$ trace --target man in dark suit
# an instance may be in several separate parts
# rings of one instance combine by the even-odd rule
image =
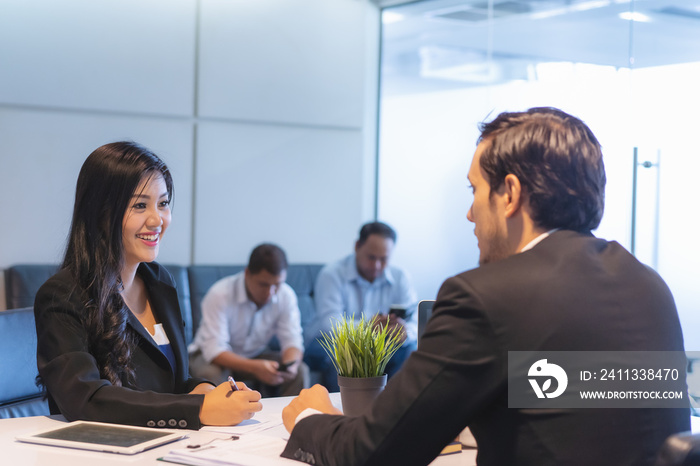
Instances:
[[[283,411],[284,422],[291,435],[283,455],[316,465],[350,465],[427,464],[467,425],[478,442],[478,465],[649,465],[666,436],[689,429],[689,409],[525,409],[508,407],[507,373],[508,351],[683,351],[683,338],[673,298],[663,280],[616,243],[598,239],[589,232],[597,227],[603,214],[605,176],[600,145],[588,127],[579,120],[557,109],[539,108],[520,113],[504,113],[484,126],[468,177],[475,196],[467,217],[474,225],[480,251],[480,267],[448,279],[440,289],[431,319],[416,350],[364,415],[356,417],[338,416],[322,386],[306,390]]]

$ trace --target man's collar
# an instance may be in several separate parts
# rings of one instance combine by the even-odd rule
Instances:
[[[554,228],[538,236],[531,241],[518,252],[524,252],[531,249],[543,240],[545,239],[550,235],[559,230],[559,228]]]
[[[245,272],[240,272],[238,279],[234,281],[234,297],[237,304],[243,304],[247,302],[253,302],[249,300],[245,285]]]
[[[357,269],[356,256],[353,252],[346,260],[344,274],[348,281],[357,281],[362,280],[369,283],[370,282],[360,275]],[[373,283],[378,281],[385,280],[392,285],[394,282],[394,277],[388,264],[384,269],[381,275],[377,277]]]

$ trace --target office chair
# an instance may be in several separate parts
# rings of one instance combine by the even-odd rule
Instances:
[[[425,330],[428,321],[432,313],[432,309],[435,302],[434,300],[421,300],[418,305],[418,329],[417,336],[419,340]]]

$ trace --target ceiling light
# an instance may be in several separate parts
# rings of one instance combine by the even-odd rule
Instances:
[[[405,19],[404,15],[390,11],[383,11],[382,14],[382,22],[385,24],[389,24],[399,22],[404,20]]]
[[[635,12],[624,12],[619,14],[619,17],[624,20],[629,20],[637,22],[651,22],[651,18],[648,16],[641,13]]]

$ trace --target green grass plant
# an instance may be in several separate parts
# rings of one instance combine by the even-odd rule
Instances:
[[[399,332],[393,331],[386,326],[379,326],[375,327],[373,318],[367,319],[363,314],[357,322],[352,315],[334,322],[329,333],[322,332],[319,341],[325,351],[329,356],[339,375],[346,377],[378,377],[384,374],[387,363],[402,344]]]

